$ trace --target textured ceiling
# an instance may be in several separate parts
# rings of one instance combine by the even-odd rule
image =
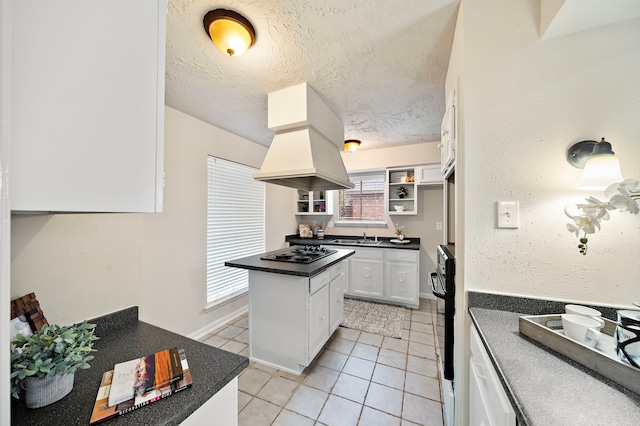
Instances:
[[[361,139],[363,149],[394,145],[436,141],[440,139],[440,126],[444,110],[444,84],[451,48],[458,0],[169,0],[167,23],[166,104],[195,117],[268,147],[274,134],[267,127],[267,93],[304,82],[309,83],[345,124],[345,138]],[[256,44],[241,57],[227,57],[217,50],[204,31],[202,19],[206,12],[218,8],[236,10],[251,21],[257,32]]]

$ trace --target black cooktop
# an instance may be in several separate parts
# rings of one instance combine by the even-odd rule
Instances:
[[[322,246],[309,245],[305,246],[296,246],[285,249],[277,253],[261,257],[261,260],[269,260],[304,264],[308,264],[328,256],[337,252],[337,250],[326,249]]]

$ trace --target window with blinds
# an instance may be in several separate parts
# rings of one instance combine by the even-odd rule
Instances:
[[[356,186],[351,189],[339,190],[339,222],[344,223],[380,222],[384,221],[385,203],[384,199],[385,173],[383,171],[378,173],[354,174],[349,175],[351,181]]]
[[[207,220],[207,309],[226,303],[246,293],[248,289],[248,271],[224,266],[225,261],[262,253],[265,249],[265,184],[252,178],[257,169],[215,157],[208,156],[208,197]]]

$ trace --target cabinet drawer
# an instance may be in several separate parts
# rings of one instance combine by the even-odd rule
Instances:
[[[332,280],[338,277],[345,272],[345,262],[343,261],[339,263],[334,265],[330,268],[330,279]]]
[[[380,249],[369,249],[365,248],[363,249],[359,249],[355,250],[355,255],[354,253],[353,258],[368,259],[384,259],[384,250]]]
[[[387,255],[386,253],[387,260],[396,261],[415,262],[419,262],[419,251],[415,250],[391,249],[393,250],[387,250]]]
[[[321,273],[311,278],[310,279],[310,294],[313,294],[320,289],[329,283],[331,279],[331,274],[329,268]]]

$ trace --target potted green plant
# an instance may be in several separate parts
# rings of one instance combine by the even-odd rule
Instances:
[[[94,341],[98,339],[94,334],[95,324],[90,324],[85,321],[81,323],[69,326],[45,325],[30,336],[16,335],[11,347],[11,384],[12,396],[19,398],[20,389],[25,388],[25,405],[30,408],[38,408],[56,402],[68,394],[73,388],[74,375],[77,370],[90,368],[88,362],[94,358],[91,352],[96,352],[93,348]]]
[[[408,191],[406,187],[402,186],[399,186],[396,191],[399,198],[403,199],[404,198],[408,195]]]

